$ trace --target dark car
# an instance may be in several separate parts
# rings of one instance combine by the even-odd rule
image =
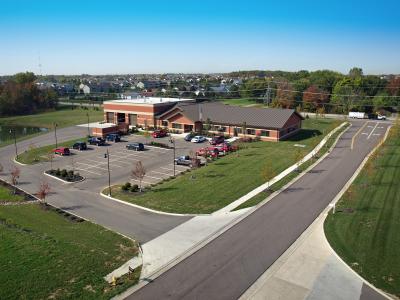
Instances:
[[[184,138],[185,141],[190,142],[195,135],[195,133],[191,132],[192,133],[188,133]]]
[[[73,149],[82,151],[83,150],[87,150],[87,146],[86,142],[81,141],[77,141],[79,142],[74,143],[72,147]]]
[[[126,149],[131,150],[139,151],[143,151],[144,149],[144,144],[140,143],[130,143],[126,145]]]
[[[106,141],[115,142],[120,142],[121,140],[121,138],[119,134],[115,134],[116,133],[112,134],[108,134],[106,137]]]
[[[92,137],[88,139],[89,144],[91,145],[95,145],[100,146],[105,145],[105,139],[104,139],[100,137]]]
[[[70,155],[70,151],[68,147],[58,147],[60,148],[53,149],[54,154],[57,154],[62,156],[66,155]]]
[[[155,138],[159,138],[166,137],[168,134],[169,133],[165,130],[156,130],[152,133],[152,137]]]
[[[225,139],[224,136],[215,136],[215,138],[214,136],[210,142],[211,145],[215,145],[219,144],[224,143]]]

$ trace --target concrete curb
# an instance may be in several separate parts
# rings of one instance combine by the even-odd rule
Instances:
[[[102,197],[121,203],[130,206],[147,211],[158,214],[172,216],[186,216],[190,217],[201,216],[211,216],[208,214],[185,214],[171,213],[154,210],[149,208],[145,207],[135,204],[109,196],[105,194],[101,191],[100,194]],[[103,190],[106,189],[105,187]]]
[[[277,191],[272,194],[264,200],[255,206],[248,208],[243,208],[249,210],[242,215],[240,215],[229,223],[204,239],[194,245],[185,252],[147,276],[146,278],[141,278],[138,284],[129,288],[125,291],[118,295],[111,298],[115,300],[120,300],[124,299],[157,278],[167,271],[187,258],[230,229],[236,225],[244,219],[253,213],[260,207],[264,205],[270,201],[276,196],[289,186],[295,182],[303,176],[310,170],[322,161],[330,152],[329,150],[326,154],[321,157],[305,171],[298,176],[293,179],[283,187]],[[350,122],[350,126],[345,129],[342,133],[340,133],[331,147],[330,150],[334,148],[337,142],[342,135],[352,126]]]
[[[15,156],[13,159],[13,162],[22,166],[28,166],[28,164],[25,164],[17,161]]]
[[[81,175],[82,179],[81,180],[72,182],[66,181],[62,179],[52,175],[45,172],[42,173],[47,176],[60,181],[67,184],[71,184],[83,182],[86,178],[82,176]]]

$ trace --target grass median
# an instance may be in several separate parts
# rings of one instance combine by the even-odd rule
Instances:
[[[399,185],[400,179],[400,133],[399,126],[395,126],[387,140],[369,160],[359,175],[337,204],[335,214],[330,212],[324,224],[325,231],[328,241],[335,250],[346,262],[351,267],[375,286],[400,298],[400,258],[399,254],[400,240],[400,189]]]
[[[102,227],[86,221],[82,222],[75,222],[59,215],[55,212],[46,210],[39,204],[28,204],[30,205],[7,206],[0,206],[0,283],[0,299],[108,299],[137,282],[140,272],[139,268],[131,279],[125,278],[115,288],[111,286],[102,278],[138,254],[138,248],[135,242],[110,231]]]
[[[302,131],[291,139],[277,143],[263,142],[245,143],[246,148],[222,158],[204,167],[179,176],[172,180],[157,185],[150,190],[142,194],[125,192],[118,186],[113,188],[113,197],[149,208],[166,212],[179,213],[211,213],[229,204],[252,190],[263,183],[268,179],[281,172],[312,150],[322,139],[324,135],[337,126],[340,122],[327,119],[308,119],[304,121]],[[263,171],[267,165],[271,172],[266,177]]]
[[[3,202],[19,202],[24,201],[25,198],[22,195],[14,194],[13,191],[8,188],[4,186],[0,185],[0,203]]]
[[[53,153],[52,150],[56,148],[56,144],[39,147],[37,147],[33,144],[24,152],[20,153],[16,159],[16,161],[17,161],[24,164],[35,164],[37,163],[50,161],[50,157],[49,154]],[[70,140],[65,142],[60,143],[59,142],[57,147],[67,147],[72,148],[72,146],[75,142],[80,141],[85,141],[86,139],[84,136],[83,138]]]

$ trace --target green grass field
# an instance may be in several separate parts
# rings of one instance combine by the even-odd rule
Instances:
[[[51,145],[49,145],[41,147],[34,147],[34,146],[24,152],[20,153],[18,156],[17,161],[24,164],[35,164],[37,163],[49,161],[49,157],[48,154],[55,148],[55,144]],[[87,139],[84,137],[79,139],[75,139],[64,142],[58,144],[58,147],[69,147],[71,148],[74,143],[78,141],[84,141]]]
[[[58,127],[66,127],[74,125],[87,123],[87,112],[89,115],[89,121],[92,122],[99,121],[103,120],[103,110],[101,109],[98,110],[90,109],[87,110],[79,108],[74,108],[72,111],[70,107],[60,106],[57,110],[35,114],[29,115],[10,117],[0,118],[0,124],[14,125],[18,125],[47,128],[53,129],[55,121],[58,125]]]
[[[12,190],[9,189],[1,185],[0,186],[0,202],[17,202],[24,201],[24,197],[20,195],[14,194],[13,194]]]
[[[113,196],[139,205],[158,210],[177,213],[211,213],[223,207],[247,193],[266,181],[262,173],[263,167],[268,166],[272,169],[274,174],[278,174],[299,159],[299,153],[303,156],[312,150],[323,138],[323,133],[327,133],[338,125],[338,121],[334,121],[327,119],[306,119],[303,125],[304,130],[290,140],[277,143],[267,142],[246,143],[247,148],[231,154],[216,161],[207,166],[179,176],[175,179],[158,185],[150,191],[138,196],[122,191],[118,186],[114,188]],[[296,144],[305,144],[304,148],[293,146]],[[269,174],[271,179],[273,174]]]
[[[222,99],[218,101],[222,101],[225,104],[233,105],[238,106],[253,106],[260,107],[264,106],[263,104],[256,101],[255,99],[251,98],[234,98],[230,99]]]
[[[77,223],[69,220],[52,211],[46,211],[38,204],[15,206],[0,206],[0,299],[108,299],[138,281],[140,270],[130,279],[126,278],[116,287],[111,288],[108,283],[104,281],[103,277],[139,253],[137,245],[132,241],[95,224],[88,222]]]
[[[329,213],[324,225],[327,238],[334,249],[353,269],[375,286],[400,297],[400,258],[399,253],[400,243],[400,139],[399,130],[392,130],[398,133],[392,132],[389,138],[370,160],[345,194],[338,203],[335,214]]]

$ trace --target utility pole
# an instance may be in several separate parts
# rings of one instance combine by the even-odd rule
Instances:
[[[107,158],[107,162],[108,174],[108,187],[109,191],[108,196],[111,196],[111,176],[110,172],[109,157],[109,152],[107,148],[107,151],[105,155],[105,158]]]
[[[270,83],[268,80],[268,84],[267,89],[265,95],[265,103],[268,107],[270,106],[271,98],[271,92]]]
[[[173,174],[174,178],[176,176],[176,172],[175,157],[175,141],[173,137],[170,137],[170,143],[173,144],[173,172],[174,176]]]
[[[90,136],[89,121],[89,113],[88,112],[86,113],[87,117],[87,121],[88,119],[87,123],[88,137]]]
[[[11,130],[10,128],[10,134],[13,133],[13,137],[14,141],[15,151],[16,159],[18,159],[17,143],[16,138],[16,131],[15,129]]]
[[[55,132],[54,130],[55,135],[56,147],[57,149],[58,147],[57,132],[57,123],[54,123],[54,128]]]

